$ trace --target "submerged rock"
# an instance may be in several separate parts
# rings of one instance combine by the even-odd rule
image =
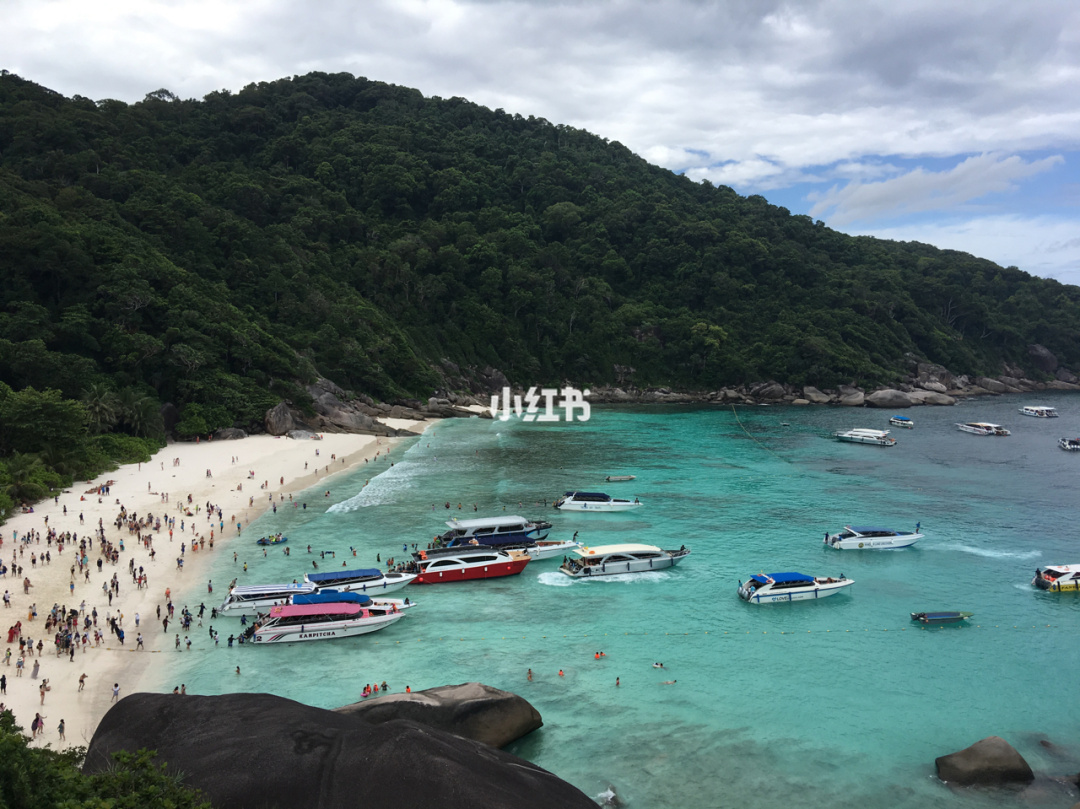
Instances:
[[[515,694],[474,682],[457,685],[449,685],[411,693],[395,693],[337,708],[337,712],[354,715],[372,723],[380,723],[398,719],[406,719],[496,747],[502,747],[542,726],[543,722],[539,713],[529,702]]]
[[[142,693],[120,700],[103,718],[91,741],[84,768],[87,773],[107,772],[113,765],[111,754],[118,751],[158,750],[158,763],[166,763],[169,773],[182,773],[185,784],[202,790],[215,807],[234,809],[263,809],[267,807],[325,809],[438,807],[442,809],[595,809],[596,804],[586,795],[542,768],[486,745],[402,719],[372,725],[359,716],[316,708],[268,694],[236,694],[208,697]]]
[[[938,777],[944,781],[960,785],[1001,785],[1013,783],[1028,783],[1034,780],[1034,773],[1024,758],[1005,740],[995,735],[978,742],[963,750],[936,759]]]

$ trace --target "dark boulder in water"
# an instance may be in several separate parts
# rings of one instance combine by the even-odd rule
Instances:
[[[186,784],[201,790],[214,806],[232,809],[292,808],[339,809],[368,806],[384,809],[413,809],[417,807],[508,809],[595,809],[595,804],[587,795],[541,768],[486,745],[402,719],[373,725],[354,715],[320,709],[268,694],[238,694],[202,697],[142,693],[123,698],[104,716],[91,741],[84,768],[89,774],[110,770],[114,751],[158,750],[158,761],[167,764],[169,772],[182,774]]]
[[[1001,737],[991,736],[978,742],[963,750],[935,759],[939,778],[949,783],[965,786],[972,785],[997,785],[1029,783],[1034,780],[1034,773],[1024,758]]]
[[[448,685],[416,692],[389,694],[339,708],[338,712],[355,715],[371,723],[380,723],[397,719],[406,719],[500,748],[541,727],[543,723],[539,713],[528,701],[514,694],[474,682],[457,685]]]

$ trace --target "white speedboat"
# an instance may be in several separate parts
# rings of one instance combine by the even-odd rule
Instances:
[[[843,530],[835,534],[826,534],[823,541],[825,545],[837,549],[886,549],[907,547],[922,539],[924,535],[918,532],[905,532],[876,527],[854,526],[846,526]]]
[[[1061,438],[1059,441],[1059,447],[1064,450],[1069,451],[1080,451],[1080,438]]]
[[[914,428],[914,424],[913,420],[905,416],[899,416],[893,415],[889,421],[890,425],[903,428],[912,429]]]
[[[1023,406],[1018,411],[1023,415],[1040,418],[1058,418],[1058,413],[1054,407],[1044,406]]]
[[[991,435],[998,436],[1007,436],[1011,434],[1010,431],[996,424],[981,422],[970,422],[968,423],[956,423],[957,428],[962,431],[974,434],[987,436]]]
[[[349,603],[326,603],[309,605],[288,605],[270,608],[269,617],[254,624],[248,631],[250,639],[261,644],[331,639],[365,634],[383,629],[404,618],[405,614],[399,611],[382,611],[378,614],[357,604]]]
[[[1080,591],[1080,564],[1072,565],[1051,565],[1037,571],[1031,583],[1038,588],[1052,592],[1073,591]]]
[[[294,582],[290,584],[253,585],[238,586],[231,588],[226,598],[218,610],[222,615],[243,616],[252,616],[267,612],[271,607],[289,604],[293,597],[299,595],[310,595],[317,590],[316,585],[308,582],[299,583]]]
[[[867,444],[872,444],[890,447],[896,444],[896,439],[890,437],[888,431],[864,428],[857,428],[844,431],[838,431],[833,434],[839,441]]]
[[[553,503],[555,508],[565,511],[607,512],[624,511],[638,508],[643,505],[638,499],[614,498],[604,493],[570,491]]]
[[[384,573],[378,569],[355,569],[306,574],[304,580],[320,588],[330,588],[349,592],[374,593],[383,594],[397,591],[408,585],[417,577],[413,574],[400,572],[390,572]]]
[[[582,578],[659,570],[674,566],[691,553],[684,545],[679,550],[664,550],[656,546],[640,544],[618,544],[613,545],[590,547],[583,546],[575,551],[570,559],[560,566],[560,570],[568,576]]]
[[[747,602],[757,604],[817,599],[828,597],[853,584],[853,580],[848,579],[842,575],[838,578],[819,578],[796,572],[780,572],[768,574],[760,574],[752,576],[744,583],[740,581],[738,591],[739,597]]]
[[[608,482],[624,482],[636,480],[636,476],[632,475],[609,475],[604,479]]]
[[[574,541],[569,540],[565,541],[543,541],[527,546],[524,550],[536,561],[557,557],[575,550],[581,547],[581,543]]]

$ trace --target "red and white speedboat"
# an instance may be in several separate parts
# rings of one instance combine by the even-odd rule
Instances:
[[[519,550],[495,550],[491,548],[470,546],[461,548],[444,549],[434,552],[421,551],[413,555],[415,560],[410,566],[410,572],[417,572],[414,584],[454,582],[510,576],[521,573],[532,558],[527,552]]]

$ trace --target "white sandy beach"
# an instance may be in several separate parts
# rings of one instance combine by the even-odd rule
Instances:
[[[15,553],[23,575],[10,570],[0,586],[10,593],[11,608],[1,609],[3,638],[0,654],[11,648],[10,666],[0,661],[0,674],[6,675],[6,692],[0,698],[28,734],[36,712],[43,714],[45,730],[36,743],[57,747],[88,744],[98,723],[111,704],[113,683],[119,684],[121,697],[142,689],[142,684],[154,681],[170,660],[179,626],[179,612],[183,604],[217,606],[226,596],[228,581],[215,582],[209,595],[207,569],[213,555],[232,554],[238,547],[237,521],[242,525],[241,540],[246,551],[256,538],[245,527],[269,507],[271,494],[276,501],[391,452],[400,439],[348,434],[325,434],[321,442],[260,435],[229,441],[171,444],[156,454],[150,463],[128,465],[92,481],[79,482],[57,499],[35,504],[33,513],[18,513],[0,527],[0,555],[10,568]],[[73,661],[57,655],[52,633],[45,634],[44,621],[54,604],[76,609],[85,601],[86,615],[96,607],[106,641],[95,649],[92,638],[86,651],[77,651]],[[44,536],[49,527],[91,538],[100,521],[114,546],[126,545],[116,565],[106,562],[98,573],[99,542],[89,551],[90,581],[72,573],[78,543],[68,543],[60,553],[55,543],[47,546]],[[154,560],[126,527],[116,530],[115,521],[122,505],[131,514],[177,518],[172,540],[166,527],[153,534]],[[26,656],[23,677],[16,677],[19,642],[6,643],[8,629],[21,620],[23,636],[44,641],[43,655]],[[126,638],[122,647],[106,625],[106,616],[120,613]],[[176,608],[176,619],[164,633],[156,608],[165,616],[167,587]],[[435,422],[385,419],[387,426],[421,432]],[[128,568],[133,558],[135,569],[146,568],[147,589],[137,589]],[[103,585],[117,573],[121,588],[110,605]],[[221,507],[225,530],[207,518],[206,503]],[[51,563],[31,566],[31,555],[49,551]],[[41,535],[40,544],[23,545],[22,539],[33,528]],[[109,494],[99,497],[85,492],[111,481]],[[203,550],[193,553],[190,543],[197,538],[208,540]],[[41,705],[39,687],[46,677],[50,687]],[[186,551],[182,571],[175,564],[183,542]],[[66,744],[59,739],[58,724],[65,720]],[[136,650],[138,633],[143,633],[145,650]],[[86,673],[85,691],[78,691],[78,678]],[[23,578],[29,578],[33,588],[24,595]],[[29,620],[30,607],[37,604],[37,620]],[[36,680],[30,677],[35,663],[41,666]]]

